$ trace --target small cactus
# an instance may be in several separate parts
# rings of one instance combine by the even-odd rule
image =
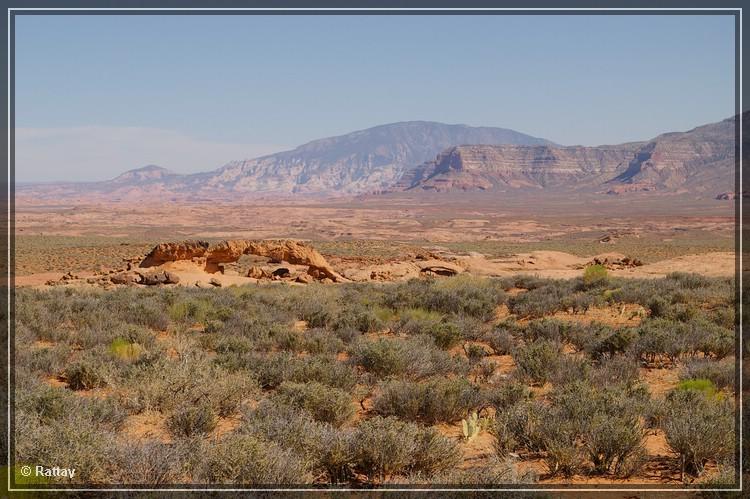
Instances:
[[[470,440],[477,436],[481,430],[481,422],[479,416],[475,410],[468,418],[462,420],[462,424],[463,434],[466,440]]]

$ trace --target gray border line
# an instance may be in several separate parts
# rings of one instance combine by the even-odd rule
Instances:
[[[8,274],[7,279],[8,291],[8,375],[11,369],[11,297],[12,289],[10,264],[11,248],[11,230],[15,230],[11,223],[11,103],[10,67],[11,59],[11,16],[13,12],[53,11],[144,11],[148,12],[193,11],[201,12],[218,11],[301,12],[317,11],[332,12],[340,11],[363,12],[371,11],[384,12],[445,12],[458,11],[481,12],[521,11],[538,12],[574,11],[595,12],[620,11],[676,11],[689,12],[716,11],[739,13],[739,113],[734,116],[739,122],[739,169],[740,185],[735,187],[739,194],[739,287],[739,432],[739,462],[736,469],[739,479],[737,488],[543,488],[539,489],[529,488],[342,488],[331,487],[313,488],[134,488],[11,488],[11,451],[9,446],[7,460],[8,492],[88,492],[318,492],[328,493],[343,492],[567,492],[742,492],[742,468],[743,461],[742,428],[742,368],[743,336],[742,332],[743,276],[742,256],[743,202],[742,189],[743,183],[742,162],[743,158],[742,95],[742,7],[698,7],[688,8],[666,7],[624,7],[620,8],[602,7],[447,7],[240,7],[197,7],[193,8],[163,7],[115,7],[111,8],[81,7],[66,8],[58,7],[9,7],[7,11],[8,45],[8,190]],[[8,376],[8,442],[11,436],[11,375]]]

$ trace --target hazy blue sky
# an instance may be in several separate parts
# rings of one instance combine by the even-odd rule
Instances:
[[[17,180],[108,179],[124,170],[154,163],[182,172],[213,169],[232,159],[246,158],[293,147],[310,140],[397,121],[426,120],[510,128],[565,144],[595,145],[647,139],[665,131],[684,130],[734,114],[734,19],[728,16],[76,16],[16,16],[16,76]]]

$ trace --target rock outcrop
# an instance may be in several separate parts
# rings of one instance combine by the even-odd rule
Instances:
[[[487,190],[495,188],[541,188],[575,184],[581,182],[603,182],[617,174],[633,155],[636,145],[594,147],[518,146],[512,145],[463,145],[450,148],[439,154],[435,160],[423,164],[404,175],[394,190],[408,190],[415,189],[441,191],[464,190]]]
[[[146,268],[183,260],[190,260],[204,266],[205,271],[212,273],[222,271],[224,264],[238,261],[242,255],[255,255],[265,257],[277,261],[298,265],[308,265],[308,273],[312,276],[337,282],[346,280],[332,268],[323,256],[314,249],[298,241],[292,240],[225,240],[212,245],[205,241],[187,241],[175,243],[162,243],[153,248],[141,263],[140,267]]]

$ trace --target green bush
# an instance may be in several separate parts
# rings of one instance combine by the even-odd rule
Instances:
[[[716,387],[712,381],[707,379],[687,379],[679,382],[675,389],[676,390],[692,390],[702,392],[705,396],[714,397],[717,395],[717,391]]]
[[[352,417],[356,411],[350,394],[342,390],[324,385],[317,382],[302,383],[284,382],[279,387],[274,397],[279,403],[291,405],[309,412],[315,420],[331,423],[335,426],[340,426]]]
[[[585,268],[583,276],[583,282],[586,287],[592,287],[604,285],[608,282],[608,273],[606,267],[600,264],[593,264],[595,265],[590,265]]]

